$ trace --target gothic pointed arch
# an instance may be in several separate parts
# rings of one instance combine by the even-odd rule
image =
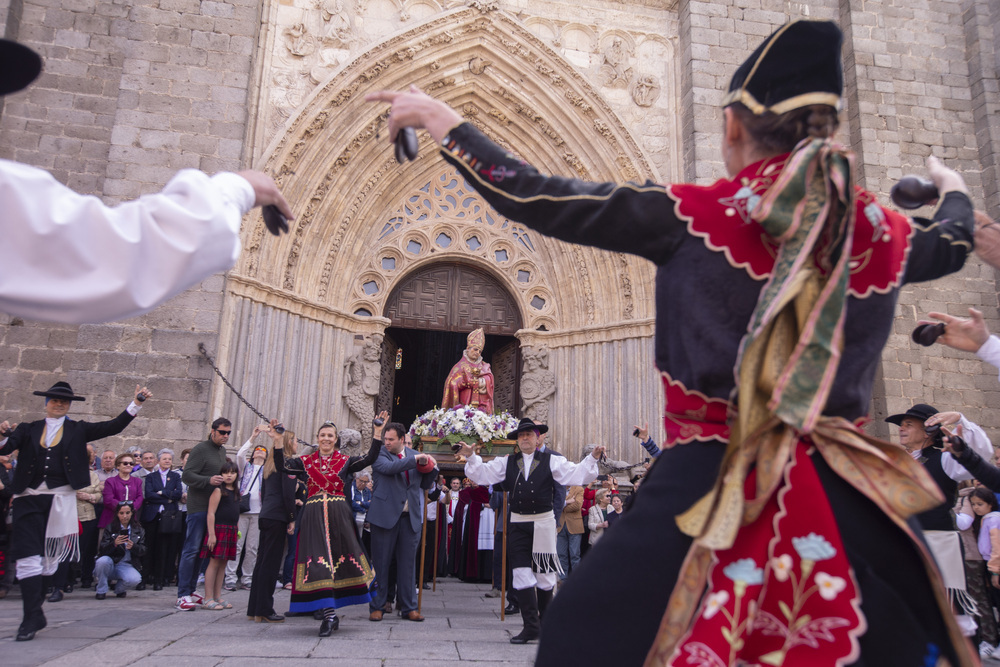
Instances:
[[[660,180],[655,168],[598,90],[568,62],[510,14],[465,8],[442,14],[382,41],[319,85],[264,153],[264,167],[275,175],[298,213],[290,234],[278,239],[266,236],[259,220],[243,229],[245,251],[230,278],[231,291],[240,294],[244,284],[294,298],[348,318],[381,312],[400,275],[419,264],[449,257],[486,267],[502,276],[508,289],[520,298],[526,327],[566,330],[648,319],[652,316],[652,267],[643,260],[546,239],[495,215],[439,156],[427,135],[421,136],[420,159],[404,166],[396,164],[384,133],[386,107],[363,102],[365,93],[383,89],[403,89],[412,83],[454,106],[468,120],[542,170],[594,180]],[[469,231],[483,229],[486,237],[469,244]],[[416,240],[426,254],[407,252],[410,240]]]

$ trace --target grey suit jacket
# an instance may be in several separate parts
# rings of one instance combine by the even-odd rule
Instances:
[[[387,529],[394,527],[401,516],[405,502],[409,503],[409,520],[414,530],[419,530],[422,523],[423,490],[432,488],[439,473],[436,468],[430,472],[422,474],[417,471],[416,453],[410,448],[403,448],[404,458],[400,459],[392,454],[383,446],[372,466],[373,476],[373,488],[371,504],[366,518],[372,525]],[[409,479],[407,483],[407,471]]]

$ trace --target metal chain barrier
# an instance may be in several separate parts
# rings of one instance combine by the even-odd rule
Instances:
[[[257,416],[266,423],[270,423],[270,419],[249,402],[221,371],[207,351],[203,343],[198,343],[198,350],[230,391]],[[310,443],[305,441],[300,438],[295,438],[298,444],[310,447],[315,447]]]

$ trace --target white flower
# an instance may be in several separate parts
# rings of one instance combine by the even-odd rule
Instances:
[[[708,596],[703,613],[703,619],[710,619],[717,614],[719,610],[723,608],[730,598],[728,591],[722,590]]]
[[[824,600],[831,601],[841,592],[846,588],[847,584],[846,580],[842,578],[830,575],[824,572],[817,572],[813,580],[817,586],[819,594]]]
[[[771,568],[775,578],[778,582],[783,582],[788,580],[793,564],[793,560],[790,554],[784,554],[779,557],[772,558],[770,562]]]

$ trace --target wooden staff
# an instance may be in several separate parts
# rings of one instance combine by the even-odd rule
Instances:
[[[438,503],[436,510],[435,546],[434,553],[433,578],[432,592],[436,592],[436,587],[437,569],[439,557],[440,537],[440,533],[442,514],[442,507],[440,502],[434,501]]]
[[[503,495],[502,511],[503,513],[502,554],[501,559],[502,564],[501,585],[501,622],[505,621],[506,593],[506,573],[507,551],[507,535],[508,531],[507,512],[508,495],[506,490]]]
[[[420,565],[418,596],[418,606],[417,611],[421,612],[425,557],[426,543],[427,502],[427,491],[423,490],[423,516],[421,540]]]

